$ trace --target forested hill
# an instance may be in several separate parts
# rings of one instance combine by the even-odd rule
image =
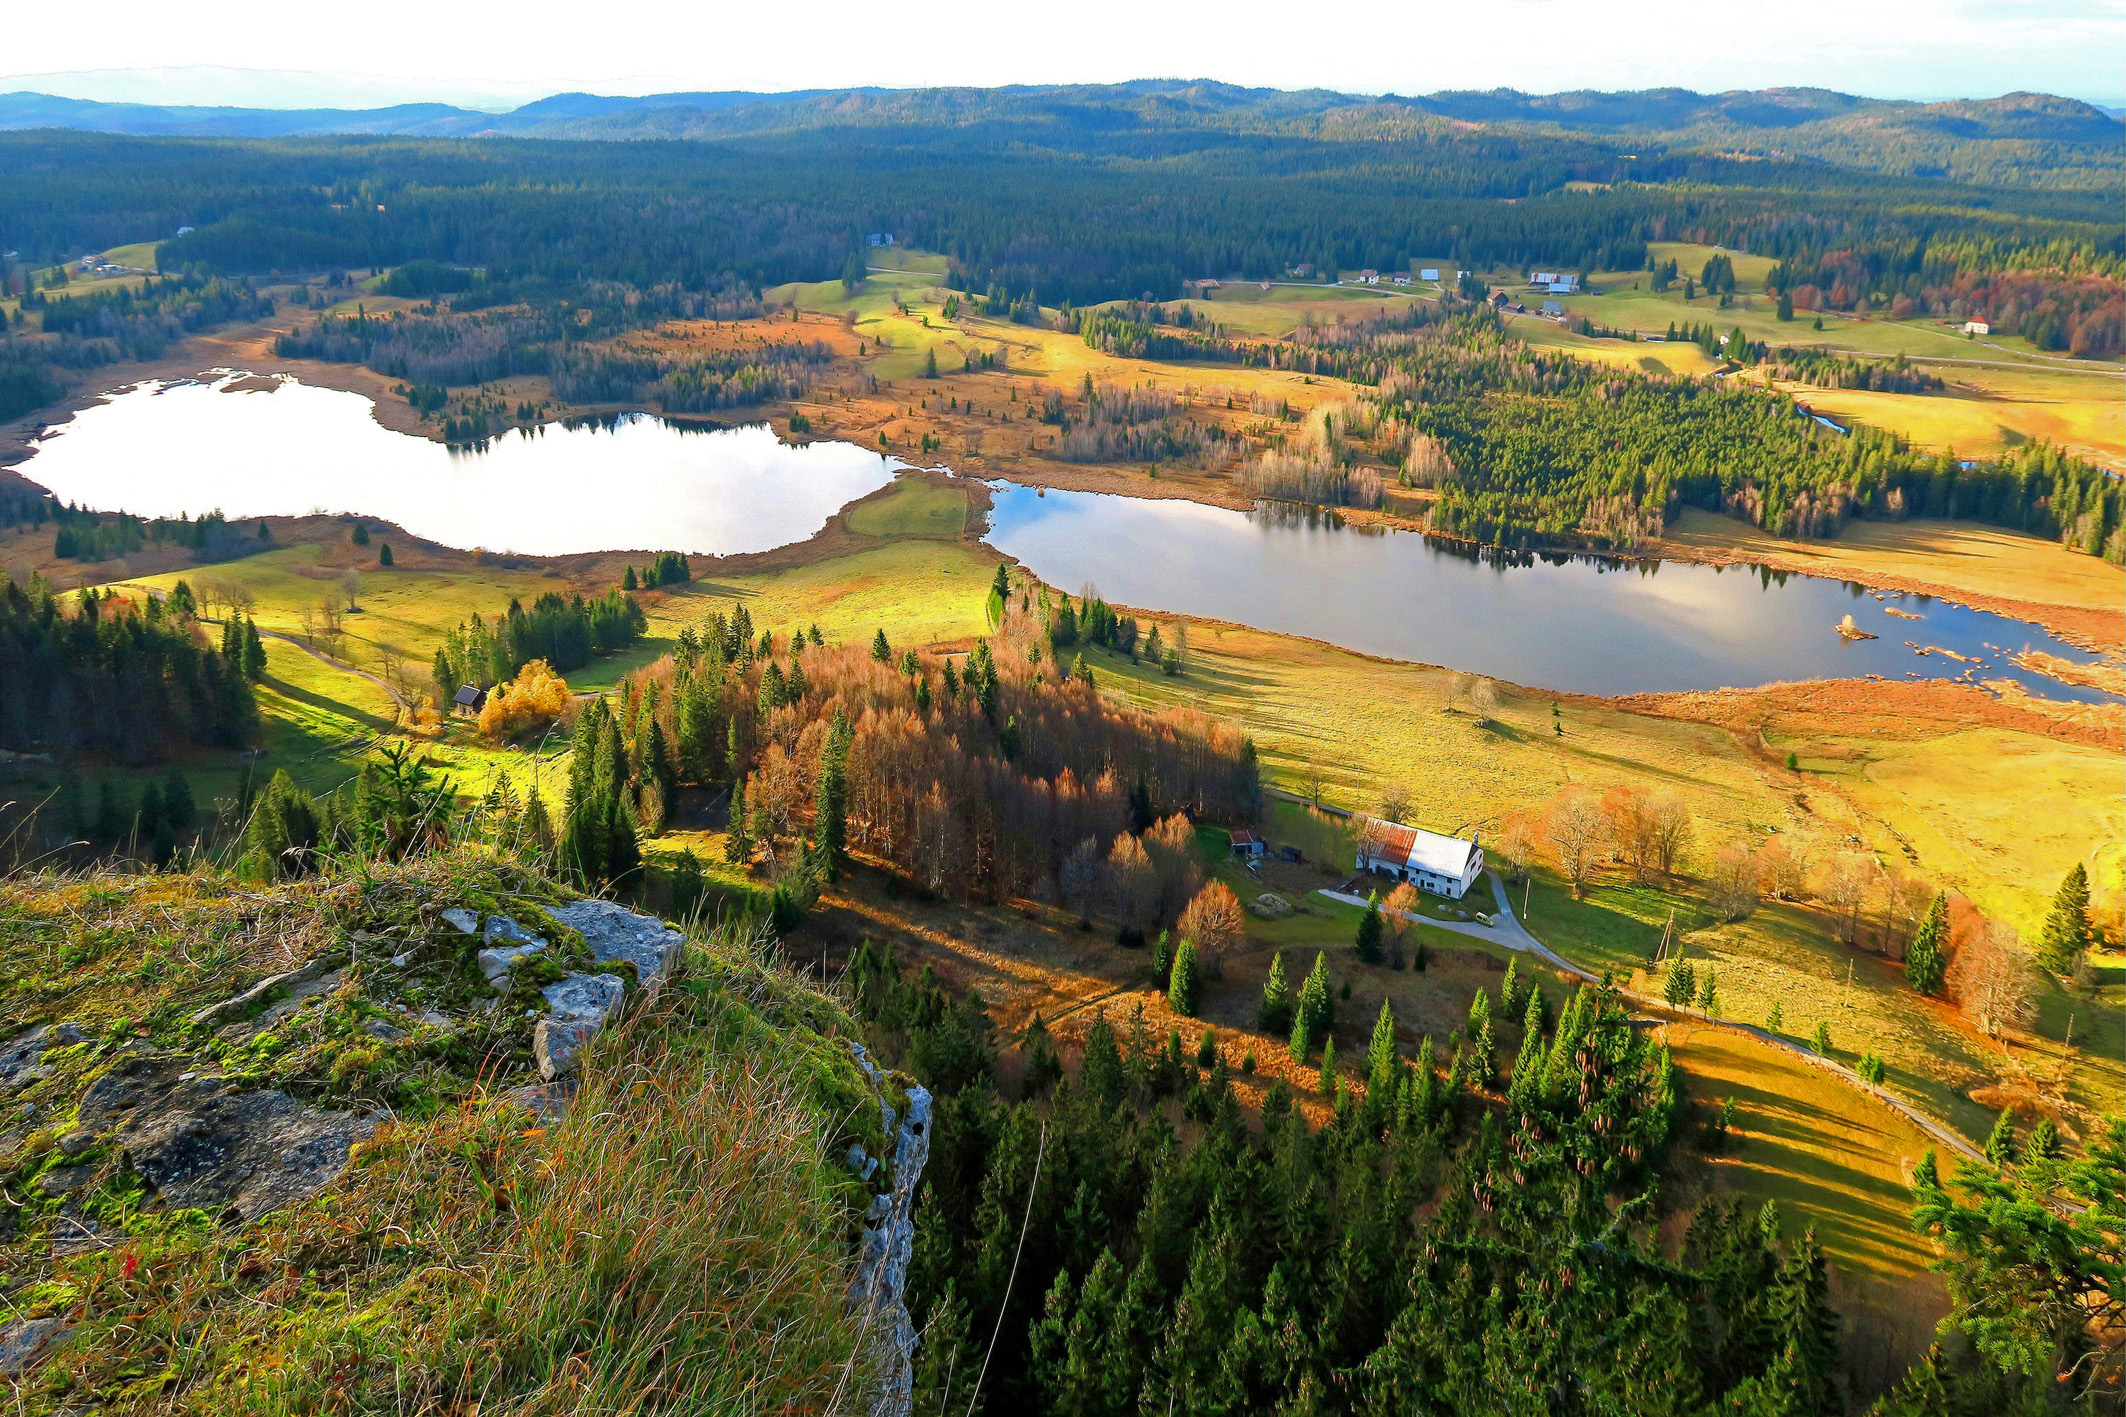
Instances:
[[[1148,80],[1109,85],[669,93],[635,97],[562,93],[498,115],[439,104],[405,104],[370,110],[291,110],[100,103],[33,93],[0,94],[0,129],[56,127],[138,135],[248,137],[366,134],[448,137],[524,136],[582,139],[711,138],[832,127],[1012,123],[1071,133],[1081,145],[1091,133],[1168,128],[1288,135],[1417,129],[1446,120],[1512,132],[1546,132],[1627,141],[1634,150],[1680,149],[1811,160],[1873,173],[2019,186],[2089,187],[2114,179],[2126,164],[2126,126],[2096,107],[2068,98],[2027,93],[1928,104],[1865,98],[1815,88],[1701,94],[1683,89],[1531,95],[1512,90],[1442,92],[1419,98],[1246,88],[1207,81]]]

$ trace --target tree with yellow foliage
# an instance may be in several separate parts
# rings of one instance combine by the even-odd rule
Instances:
[[[491,741],[501,741],[550,726],[564,713],[572,696],[566,681],[554,673],[543,658],[527,662],[512,681],[495,685],[478,717],[478,732]]]

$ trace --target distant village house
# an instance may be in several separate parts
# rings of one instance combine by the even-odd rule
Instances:
[[[1374,818],[1363,826],[1356,851],[1357,870],[1408,882],[1426,891],[1453,899],[1461,899],[1484,871],[1485,858],[1476,838],[1465,840]]]
[[[1266,840],[1258,833],[1250,829],[1242,828],[1231,831],[1231,851],[1234,857],[1245,859],[1260,858],[1267,854],[1268,846]]]
[[[1967,320],[1962,327],[1962,331],[1968,335],[1990,335],[1990,323],[1983,320]]]
[[[453,712],[470,716],[476,716],[484,709],[488,696],[488,691],[472,684],[465,684],[456,691],[452,702]]]

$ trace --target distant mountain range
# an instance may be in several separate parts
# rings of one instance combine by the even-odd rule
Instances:
[[[1755,156],[1811,159],[1862,170],[2009,185],[2078,186],[2115,178],[2126,163],[2126,127],[2114,113],[2074,99],[2027,93],[1934,103],[1871,99],[1819,89],[1777,89],[1706,94],[1680,89],[1533,95],[1506,89],[1404,97],[1248,88],[1203,81],[1150,80],[1111,85],[665,93],[635,98],[559,93],[499,114],[429,102],[364,109],[289,109],[108,103],[23,92],[0,95],[0,129],[63,128],[137,135],[267,139],[332,134],[454,138],[517,137],[589,140],[714,139],[819,128],[992,123],[1099,123],[1105,118],[1139,124],[1393,138],[1397,125],[1475,124]]]

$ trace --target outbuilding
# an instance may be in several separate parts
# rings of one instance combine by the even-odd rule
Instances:
[[[488,691],[473,684],[465,684],[456,691],[452,701],[453,711],[469,715],[476,716],[483,710],[488,697]]]
[[[1258,858],[1267,854],[1267,843],[1260,834],[1250,829],[1238,828],[1230,833],[1231,851],[1236,858]]]

